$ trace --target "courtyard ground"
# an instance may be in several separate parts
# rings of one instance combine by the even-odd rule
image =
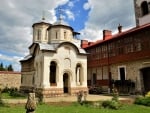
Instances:
[[[77,102],[77,96],[73,96],[65,95],[66,96],[57,97],[53,97],[44,99],[44,102],[48,103],[51,102]],[[89,101],[96,101],[111,100],[112,98],[112,96],[98,95],[87,95],[86,100]],[[27,99],[3,99],[4,104],[5,103],[12,104],[23,104],[27,102]],[[127,102],[131,103],[133,102],[135,97],[133,96],[121,96],[120,95],[119,100],[123,101],[127,101]]]

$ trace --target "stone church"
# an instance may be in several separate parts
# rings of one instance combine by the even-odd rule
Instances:
[[[74,29],[65,22],[64,22],[62,18],[60,18],[53,24],[47,23],[43,17],[42,21],[33,24],[33,42],[31,46],[29,48],[29,55],[24,58],[24,59],[20,61],[21,63],[21,85],[20,90],[24,92],[29,92],[33,90],[38,94],[42,95],[44,99],[45,98],[46,98],[54,96],[63,96],[64,94],[75,95],[80,91],[84,91],[87,92],[87,54],[84,49],[81,48],[81,41],[76,38],[80,33],[74,31]]]

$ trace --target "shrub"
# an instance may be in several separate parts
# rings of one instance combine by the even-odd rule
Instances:
[[[2,93],[8,93],[9,92],[9,88],[6,86],[2,91]]]
[[[137,104],[141,105],[150,106],[150,97],[138,97],[136,98],[134,103]]]
[[[109,108],[110,104],[111,106],[111,101],[107,100],[102,102],[102,106],[105,108]]]
[[[106,108],[115,109],[116,110],[120,108],[121,106],[120,102],[119,101],[111,100],[109,101],[108,99],[107,101],[103,101],[102,103],[102,107]]]
[[[0,106],[4,106],[4,104],[2,100],[1,89],[0,87]]]
[[[114,88],[113,92],[113,96],[112,100],[108,101],[108,100],[103,102],[102,105],[104,108],[108,108],[117,110],[118,109],[121,107],[121,103],[120,103],[118,98],[119,98],[117,89]]]
[[[137,104],[148,106],[150,106],[150,91],[144,96],[146,97],[140,96],[142,97],[138,97],[136,98],[134,103]]]
[[[2,91],[2,93],[8,93],[10,97],[11,96],[16,98],[17,97],[25,97],[25,95],[21,94],[18,90],[18,89],[13,87],[11,88],[5,87]]]
[[[150,97],[150,91],[144,96],[146,97]]]
[[[95,87],[90,87],[89,90],[89,94],[101,94],[102,92],[102,87],[98,86],[93,86]]]

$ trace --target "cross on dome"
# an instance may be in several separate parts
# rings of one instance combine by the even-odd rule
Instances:
[[[62,15],[64,11],[61,7],[59,7],[55,10],[57,10],[57,14],[58,18],[56,22],[55,21],[54,25],[62,25],[69,26],[68,23],[67,23],[63,20],[63,16]]]
[[[62,12],[63,14],[63,9],[60,7],[58,7],[58,20],[62,20],[63,19]]]
[[[42,20],[45,20],[45,11],[43,9],[42,14]]]

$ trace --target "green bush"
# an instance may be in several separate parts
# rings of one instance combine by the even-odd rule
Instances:
[[[134,103],[137,104],[141,105],[150,106],[150,91],[144,96],[146,97],[142,96],[136,98]]]
[[[25,97],[25,95],[24,95],[18,91],[18,89],[14,87],[10,88],[6,87],[2,90],[2,93],[8,93],[9,95],[10,96],[15,98],[18,97]]]
[[[120,108],[121,107],[121,103],[119,101],[111,100],[109,101],[108,99],[107,101],[103,101],[102,103],[102,107],[106,108],[115,109],[116,110]]]
[[[150,106],[150,97],[139,97],[137,98],[136,98],[134,103],[137,104],[141,105]]]
[[[107,100],[102,102],[102,106],[105,108],[108,108],[110,106],[111,102],[112,101]]]
[[[108,101],[110,100],[104,101],[102,102],[102,106],[105,108],[115,109],[116,110],[120,108],[121,107],[121,103],[119,102],[119,98],[117,89],[114,89],[113,92],[113,96],[112,100]]]
[[[150,91],[144,96],[146,97],[150,97]]]
[[[1,96],[2,91],[1,93],[1,87],[0,89],[0,106],[4,106],[4,104],[2,100],[2,94]]]

